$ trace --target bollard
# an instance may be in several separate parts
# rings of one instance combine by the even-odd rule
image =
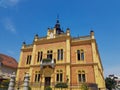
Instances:
[[[29,74],[27,72],[24,78],[24,83],[23,90],[29,90]]]
[[[14,71],[13,74],[12,73],[9,85],[8,90],[14,90],[15,82],[15,76],[16,78],[15,73]]]

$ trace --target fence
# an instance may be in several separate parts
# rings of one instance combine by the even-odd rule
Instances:
[[[81,87],[82,83],[78,84],[74,85],[76,84],[72,85],[68,84],[68,88],[56,88],[55,85],[57,83],[51,83],[53,84],[49,86],[53,89],[51,90],[81,90]],[[36,83],[32,82],[28,84],[30,85],[29,86],[30,90],[45,90],[46,85],[45,87],[44,83]],[[25,90],[23,89],[24,85],[24,82],[16,82],[15,89],[16,90]],[[97,85],[95,84],[89,83],[85,84],[89,87],[89,90],[98,90],[97,87]],[[0,90],[1,90],[1,89],[0,88]]]
[[[11,77],[9,85],[8,90],[45,90],[45,88],[49,86],[50,87],[52,88],[52,90],[81,90],[80,87],[81,89],[81,85],[86,85],[84,86],[89,87],[89,90],[98,90],[97,85],[97,84],[92,83],[88,83],[82,84],[84,83],[75,84],[71,83],[73,84],[66,83],[68,84],[64,83],[60,84],[57,85],[61,85],[56,88],[56,86],[54,86],[58,83],[54,82],[50,83],[45,85],[45,82],[41,82],[35,83],[36,82],[32,83],[34,82],[29,82],[29,75],[27,74],[25,75],[24,80],[23,82],[18,81],[17,83],[15,80],[15,75],[14,73]],[[64,88],[64,85],[68,85],[66,86]],[[47,90],[51,90],[51,89],[47,89]],[[4,88],[2,89],[4,90]],[[66,87],[68,88],[65,88]]]

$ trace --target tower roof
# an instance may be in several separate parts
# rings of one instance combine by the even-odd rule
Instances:
[[[63,30],[61,30],[59,19],[57,18],[55,26],[56,30],[56,33],[59,34],[64,33]]]

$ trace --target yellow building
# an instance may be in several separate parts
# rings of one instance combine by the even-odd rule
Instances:
[[[29,73],[30,77],[30,84],[32,88],[35,87],[42,88],[39,90],[43,90],[46,86],[50,86],[53,88],[57,83],[62,82],[67,83],[68,85],[68,90],[75,90],[79,89],[81,84],[85,83],[93,90],[97,90],[96,88],[97,86],[99,90],[105,90],[105,83],[103,75],[103,69],[98,49],[94,35],[93,31],[90,32],[90,35],[86,36],[76,37],[71,37],[69,28],[68,27],[65,33],[62,29],[61,31],[59,20],[57,20],[57,21],[54,28],[52,29],[48,28],[48,31],[46,37],[40,37],[36,34],[33,41],[34,42],[30,45],[23,43],[22,49],[21,47],[20,59],[17,72],[17,81],[23,81],[24,79],[25,73]]]

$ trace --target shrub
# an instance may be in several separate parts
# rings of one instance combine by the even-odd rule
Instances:
[[[45,90],[52,90],[52,88],[50,87],[46,87]]]
[[[29,86],[28,90],[31,90],[31,87]]]
[[[43,58],[43,63],[46,63],[51,62],[51,59],[47,58],[45,58],[44,60]]]
[[[89,90],[88,86],[86,85],[88,84],[83,83],[81,86],[81,90]]]
[[[10,80],[4,80],[1,82],[1,86],[4,87],[8,87],[9,85]]]
[[[68,85],[65,83],[57,83],[55,86],[55,88],[68,88]]]

